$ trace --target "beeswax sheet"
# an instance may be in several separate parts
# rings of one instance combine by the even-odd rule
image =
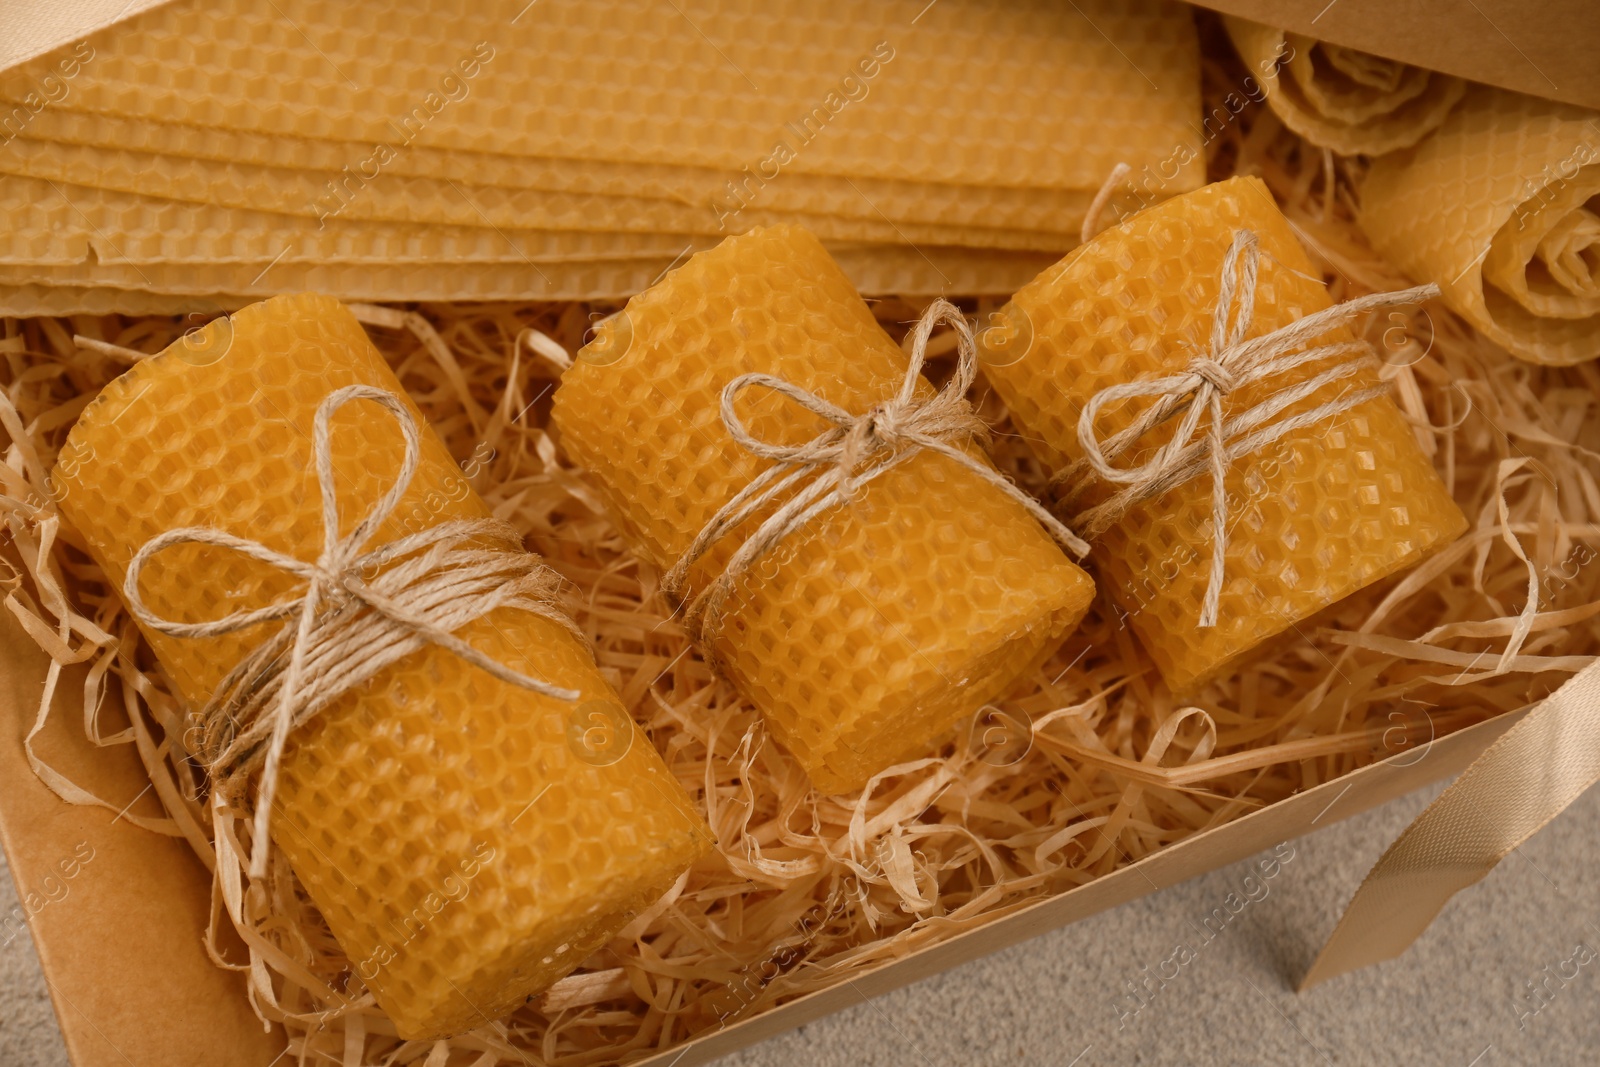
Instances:
[[[67,265],[86,263],[91,256],[99,263],[365,262],[548,261],[675,255],[692,238],[674,233],[620,233],[451,226],[420,227],[412,224],[343,220],[319,221],[302,217],[147,197],[44,180],[0,174],[0,212],[9,224],[0,234],[0,263]]]
[[[219,265],[152,263],[0,266],[0,307],[33,306],[38,296],[11,296],[12,288],[63,287],[83,292],[88,304],[78,308],[71,297],[60,293],[51,298],[56,311],[30,311],[25,314],[66,314],[92,310],[123,310],[106,290],[132,290],[222,302],[213,306],[235,305],[278,293],[311,290],[360,301],[621,299],[643,290],[688,257],[680,256],[600,261],[390,264],[269,262]],[[948,295],[1001,295],[1014,291],[1051,262],[1053,255],[953,248],[845,244],[832,249],[835,258],[861,292],[915,296]],[[151,302],[128,298],[129,310]]]
[[[486,240],[494,229],[543,229],[704,235],[718,238],[756,226],[786,222],[800,224],[827,240],[944,244],[1060,252],[1076,243],[1075,237],[1057,232],[902,222],[882,217],[859,218],[772,211],[754,202],[745,210],[714,211],[703,205],[646,197],[556,193],[479,184],[465,179],[385,176],[369,181],[357,174],[266,167],[157,156],[146,153],[19,140],[0,150],[0,173],[160,199],[272,212],[294,217],[295,229],[361,220],[413,224],[397,232],[415,233],[418,243],[429,239],[421,227],[434,224],[483,228]],[[507,242],[489,240],[503,249]]]
[[[29,283],[0,282],[0,316],[21,318],[47,316],[51,317],[82,314],[173,315],[195,312],[208,313],[233,310],[252,301],[250,297],[220,294],[176,295],[103,286],[44,285]]]
[[[1361,224],[1378,251],[1418,281],[1439,283],[1449,305],[1489,338],[1521,359],[1562,366],[1600,356],[1600,185],[1600,113],[1488,87],[1476,87],[1441,129],[1411,151],[1376,161],[1362,189]]]
[[[447,2],[345,3],[334,0],[181,0],[90,39],[94,57],[82,64],[57,107],[266,133],[601,160],[1043,188],[1095,189],[1117,162],[1155,165],[1186,149],[1182,180],[1200,183],[1198,44],[1188,8],[1159,0],[1055,2],[856,0],[821,7],[794,0],[717,0],[686,9],[646,0]],[[40,58],[0,77],[8,98],[27,91]]]
[[[26,159],[44,150],[26,147],[32,140],[161,156],[160,167],[183,167],[183,159],[327,172],[363,185],[404,176],[456,180],[469,174],[474,184],[551,192],[665,200],[698,208],[716,218],[753,208],[845,217],[1040,230],[1076,235],[1095,189],[1037,189],[856,177],[850,178],[781,172],[768,180],[757,173],[703,167],[627,163],[441,149],[415,143],[403,146],[252,133],[50,107],[20,126],[17,139],[0,148],[0,167],[9,167],[13,152]]]

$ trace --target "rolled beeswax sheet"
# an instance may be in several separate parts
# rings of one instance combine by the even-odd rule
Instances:
[[[1517,357],[1537,363],[1568,365],[1600,356],[1600,113],[1502,90],[1476,86],[1444,126],[1410,152],[1376,161],[1362,187],[1360,224],[1377,250],[1416,280],[1438,283],[1449,305],[1486,336]]]
[[[389,243],[404,257],[425,254],[441,240],[431,232],[433,224],[475,230],[476,234],[455,237],[469,246],[450,258],[514,257],[525,242],[549,258],[607,254],[647,254],[678,233],[720,238],[731,221],[742,227],[797,220],[827,240],[942,244],[1060,252],[1077,243],[1065,234],[973,226],[952,226],[776,212],[753,206],[745,212],[718,214],[701,206],[650,198],[558,194],[483,185],[456,179],[411,178],[369,182],[338,173],[241,166],[19,140],[0,152],[0,183],[12,175],[52,182],[73,200],[154,201],[145,211],[178,210],[171,203],[208,205],[251,212],[252,223],[223,221],[230,231],[264,226],[325,239],[299,242],[296,253],[304,258],[353,258],[343,247],[359,238],[346,236],[360,220],[388,224]],[[603,232],[599,238],[546,236],[545,230]],[[613,230],[638,234],[629,240]],[[585,240],[598,250],[584,252]],[[638,250],[620,248],[631,240]]]
[[[1092,600],[1093,586],[1018,502],[947,457],[923,451],[867,484],[854,501],[797,531],[740,577],[719,624],[707,637],[717,660],[823,792],[856,791],[873,774],[930,748],[962,718],[1007,690],[1075,625]],[[793,227],[736,236],[678,268],[600,327],[557,388],[552,416],[565,452],[590,474],[637,550],[660,567],[671,567],[717,511],[769,465],[731,439],[719,416],[722,389],[739,374],[761,372],[782,378],[856,414],[895,395],[908,363],[815,237]],[[758,439],[800,444],[827,427],[820,419],[775,393],[753,389],[738,400],[737,413]],[[690,573],[690,597],[714,577],[763,516],[757,516],[712,548]]]
[[[617,299],[632,296],[649,286],[690,254],[688,246],[675,256],[591,261],[477,263],[446,261],[403,264],[357,263],[247,262],[212,266],[202,263],[89,264],[57,265],[0,264],[0,287],[56,286],[81,290],[125,289],[175,296],[211,297],[220,292],[232,294],[235,307],[264,296],[311,289],[343,299],[368,301]],[[954,248],[846,245],[836,251],[838,264],[862,292],[907,295],[1003,295],[1014,291],[1052,261],[1052,255]]]
[[[1198,124],[1198,44],[1189,9],[1157,0],[1099,0],[1064,6],[1050,1],[947,0],[931,9],[912,0],[814,5],[796,1],[716,0],[686,15],[648,0],[611,0],[528,9],[525,0],[373,3],[328,0],[182,0],[91,39],[94,53],[57,107],[273,134],[567,158],[971,184],[1096,189],[1117,162],[1155,166],[1186,152],[1176,188],[1203,181]],[[0,77],[0,90],[13,99],[27,83],[31,63]]]
[[[1259,73],[1269,107],[1286,125],[1311,142],[1342,154],[1379,155],[1412,145],[1440,126],[1465,94],[1467,83],[1458,78],[1226,15],[1225,26],[1245,64]]]
[[[461,639],[512,669],[583,693],[576,705],[514,687],[432,644],[391,666],[292,733],[284,758],[272,834],[352,961],[352,995],[364,982],[406,1037],[423,1038],[486,1024],[569,971],[664,891],[706,847],[710,833],[649,742],[639,735],[580,641],[556,621],[503,608],[459,630]],[[92,401],[73,430],[54,476],[63,513],[80,529],[95,558],[119,588],[133,553],[150,538],[183,525],[214,526],[307,560],[321,552],[320,498],[310,444],[315,410],[328,393],[355,382],[405,394],[352,315],[330,298],[306,295],[252,305],[135,366]],[[298,583],[268,566],[214,546],[182,545],[163,551],[143,572],[142,589],[149,608],[168,618],[197,622],[293,596]],[[342,521],[352,528],[392,483],[403,453],[400,432],[386,412],[359,400],[334,415],[332,443]],[[436,522],[489,515],[440,441],[427,430],[416,480],[371,542],[375,546]],[[231,667],[271,632],[270,625],[217,638],[185,640],[146,630],[146,637],[185,701],[201,706]],[[603,751],[572,743],[593,713],[623,731]]]
[[[1230,503],[1225,575],[1216,627],[1197,626],[1211,571],[1213,486],[1206,474],[1133,508],[1095,544],[1093,556],[1100,581],[1112,592],[1172,690],[1190,692],[1263,642],[1362,587],[1412,564],[1462,534],[1466,524],[1394,403],[1384,395],[1285,436],[1231,465],[1225,483]],[[1236,177],[1164,203],[1107,230],[1023,288],[980,335],[984,373],[1008,404],[1016,424],[1049,467],[1059,469],[1084,454],[1078,439],[1079,413],[1093,395],[1109,385],[1175,374],[1209,347],[1221,268],[1236,231],[1247,228],[1259,235],[1261,254],[1250,337],[1257,337],[1330,305],[1329,296],[1262,181]],[[1284,385],[1309,378],[1325,364],[1313,364],[1261,383],[1242,386],[1224,399],[1224,412],[1242,412]],[[1329,384],[1283,412],[1285,418],[1377,381],[1375,369]],[[1141,399],[1104,408],[1097,427],[1102,439],[1129,425],[1151,400]],[[1116,465],[1132,466],[1173,435],[1170,423],[1150,431],[1138,454]],[[1315,343],[1350,339],[1342,328]]]
[[[719,232],[738,232],[751,209],[923,223],[1021,229],[1065,234],[1075,239],[1095,189],[1035,189],[783,173],[782,181],[715,168],[623,163],[447,150],[412,143],[401,151],[359,143],[222,130],[51,107],[33,118],[15,141],[0,149],[0,168],[24,154],[50,151],[26,146],[35,141],[148,155],[159,159],[134,171],[139,181],[182,169],[188,160],[337,173],[339,189],[317,188],[322,210],[334,210],[356,192],[395,176],[458,180],[467,174],[478,184],[548,192],[665,200],[699,209],[725,225]],[[545,225],[536,202],[517,226]],[[77,164],[74,156],[71,162],[47,160],[52,169]],[[72,182],[91,185],[75,167]]]

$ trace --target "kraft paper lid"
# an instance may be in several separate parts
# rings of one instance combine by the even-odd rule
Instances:
[[[1600,36],[1600,5],[1590,0],[1543,0],[1535,5],[1518,0],[1480,0],[1463,6],[1458,0],[1314,0],[1285,3],[1280,0],[1196,0],[1202,6],[1317,39],[1418,66],[1533,95],[1600,109],[1600,63],[1595,60]]]

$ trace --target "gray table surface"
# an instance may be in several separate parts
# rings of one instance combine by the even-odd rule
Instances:
[[[1245,909],[1136,1014],[1128,1014],[1127,984],[1156,969],[1231,892],[1240,891],[1248,860],[854,1007],[724,1059],[720,1067],[864,1064],[947,1067],[971,1065],[1438,1065],[1444,1067],[1600,1064],[1600,955],[1571,976],[1573,957],[1600,951],[1600,888],[1594,849],[1600,824],[1600,790],[1592,791],[1479,884],[1457,898],[1406,956],[1298,995],[1291,991],[1359,881],[1390,840],[1437,794],[1436,786],[1300,839],[1265,896]],[[62,1067],[67,1061],[30,941],[20,936],[0,948],[0,1066]],[[0,913],[17,905],[8,874],[0,880]]]

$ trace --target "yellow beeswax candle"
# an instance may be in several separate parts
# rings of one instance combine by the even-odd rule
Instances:
[[[639,735],[582,644],[557,621],[504,607],[462,628],[456,636],[512,670],[582,693],[575,705],[513,686],[432,644],[394,663],[290,734],[277,789],[272,835],[350,958],[352,991],[366,984],[406,1038],[426,1038],[488,1023],[567,972],[664,891],[707,846],[710,834],[654,749]],[[359,382],[405,397],[399,383],[349,311],[330,298],[299,294],[252,305],[145,360],[106,387],[81,414],[54,474],[57,499],[112,582],[120,588],[132,555],[152,537],[180,526],[213,526],[307,561],[317,559],[324,534],[311,443],[314,412],[329,392]],[[141,593],[150,610],[169,619],[198,623],[295,595],[299,583],[281,571],[216,545],[182,544],[161,551],[141,572]],[[394,482],[403,452],[400,430],[384,410],[360,400],[338,409],[332,420],[333,470],[345,534]],[[438,438],[425,429],[417,476],[371,545],[448,520],[488,515]],[[157,656],[186,702],[203,704],[227,672],[278,623],[219,637],[186,639],[145,631]]]
[[[1002,693],[1076,624],[1092,598],[1092,585],[1018,502],[948,457],[922,451],[861,488],[855,499],[798,530],[740,578],[720,623],[706,637],[716,658],[823,792],[851,791],[897,760],[924,752],[961,718]],[[882,330],[843,273],[811,234],[782,226],[738,236],[691,259],[606,322],[566,373],[554,399],[554,421],[566,452],[592,475],[636,549],[660,567],[671,567],[719,509],[770,465],[735,443],[718,414],[724,387],[739,375],[758,372],[780,377],[856,415],[894,396],[907,369],[907,357]],[[734,409],[752,434],[764,441],[800,444],[829,425],[776,392],[753,390],[741,395]],[[755,519],[716,545],[690,572],[690,597],[720,572]]]
[[[1094,554],[1100,580],[1110,589],[1172,689],[1190,691],[1266,640],[1362,587],[1416,562],[1464,532],[1465,521],[1391,400],[1381,395],[1288,435],[1231,463],[1224,482],[1230,507],[1218,625],[1198,627],[1210,575],[1213,538],[1213,486],[1205,474],[1132,508],[1098,540]],[[1048,466],[1060,470],[1084,454],[1078,435],[1081,410],[1092,396],[1111,385],[1178,373],[1209,347],[1224,260],[1238,230],[1252,230],[1261,240],[1251,339],[1331,305],[1327,292],[1261,181],[1236,177],[1158,205],[1104,232],[1019,291],[979,336],[983,372],[1007,402],[1014,420]],[[1306,380],[1323,367],[1315,363],[1225,395],[1224,412],[1243,412],[1291,382]],[[1131,425],[1150,401],[1109,405],[1099,420],[1102,437]],[[1327,401],[1353,381],[1329,383],[1284,414],[1284,418]],[[1152,429],[1136,446],[1143,457],[1172,436],[1172,423]],[[1355,389],[1376,383],[1376,369],[1362,369],[1353,380]],[[1351,339],[1341,327],[1318,343]]]

